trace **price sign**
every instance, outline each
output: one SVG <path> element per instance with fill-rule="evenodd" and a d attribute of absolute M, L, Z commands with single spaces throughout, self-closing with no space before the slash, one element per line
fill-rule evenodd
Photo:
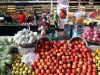
<path fill-rule="evenodd" d="M 57 5 L 57 12 L 59 16 L 62 14 L 64 16 L 66 17 L 62 19 L 61 17 L 59 18 L 59 26 L 61 29 L 64 29 L 64 25 L 68 23 L 68 16 L 65 16 L 64 14 L 68 15 L 68 12 L 69 12 L 69 0 L 58 0 L 58 5 Z M 64 14 L 62 12 L 61 10 L 64 9 Z M 65 12 L 67 12 L 65 13 Z M 66 14 L 67 13 L 67 14 Z"/>

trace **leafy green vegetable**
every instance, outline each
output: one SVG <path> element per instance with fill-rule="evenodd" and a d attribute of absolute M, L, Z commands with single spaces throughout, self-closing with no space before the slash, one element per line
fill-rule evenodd
<path fill-rule="evenodd" d="M 12 51 L 12 47 L 10 45 L 6 45 L 4 46 L 0 46 L 0 75 L 5 75 L 5 66 L 6 68 L 5 63 L 10 65 L 11 63 L 12 65 L 12 55 L 9 53 Z M 6 69 L 7 73 L 7 75 L 12 75 L 10 73 L 12 72 L 7 71 L 11 69 Z"/>
<path fill-rule="evenodd" d="M 9 39 L 0 39 L 0 45 L 11 45 L 11 43 L 7 40 Z"/>
<path fill-rule="evenodd" d="M 4 47 L 4 52 L 6 53 L 10 53 L 12 51 L 12 47 L 8 45 Z"/>
<path fill-rule="evenodd" d="M 7 75 L 5 74 L 10 75 L 11 75 L 11 68 L 6 65 L 7 63 L 8 65 L 12 64 L 12 56 L 11 51 L 12 53 L 12 47 L 10 42 L 6 39 L 0 39 L 0 75 Z M 6 70 L 5 71 L 5 69 L 6 69 Z"/>

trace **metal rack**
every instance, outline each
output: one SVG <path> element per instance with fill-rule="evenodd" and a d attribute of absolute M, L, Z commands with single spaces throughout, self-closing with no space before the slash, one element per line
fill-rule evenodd
<path fill-rule="evenodd" d="M 5 0 L 7 1 L 2 0 L 1 2 L 0 0 L 0 3 L 51 3 L 51 0 L 23 0 L 19 1 L 15 0 L 16 1 Z M 79 1 L 69 1 L 70 3 L 75 4 L 79 3 Z M 82 4 L 89 4 L 89 1 L 81 1 Z M 99 1 L 95 1 L 92 3 L 97 4 L 95 3 L 100 4 L 100 1 L 98 0 Z M 53 3 L 57 3 L 57 0 L 52 0 Z"/>

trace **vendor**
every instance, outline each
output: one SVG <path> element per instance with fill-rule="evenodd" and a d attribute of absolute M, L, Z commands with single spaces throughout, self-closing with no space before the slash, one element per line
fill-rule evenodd
<path fill-rule="evenodd" d="M 41 32 L 44 31 L 46 35 L 46 31 L 47 33 L 50 29 L 50 25 L 47 21 L 47 19 L 48 18 L 44 17 L 42 18 L 42 22 L 38 23 L 38 29 L 39 31 L 42 30 Z"/>
<path fill-rule="evenodd" d="M 53 18 L 54 24 L 55 22 L 56 28 L 58 28 L 59 30 L 58 21 L 59 17 L 56 10 L 54 12 Z"/>
<path fill-rule="evenodd" d="M 83 22 L 85 14 L 85 7 L 83 6 L 79 6 L 79 8 L 77 12 L 75 13 L 74 18 L 75 16 L 74 24 L 83 24 Z"/>
<path fill-rule="evenodd" d="M 10 22 L 11 24 L 13 22 L 13 18 L 11 16 L 9 12 L 7 13 L 6 14 L 4 18 L 5 23 L 6 22 Z"/>
<path fill-rule="evenodd" d="M 0 12 L 0 23 L 4 23 L 4 13 Z"/>
<path fill-rule="evenodd" d="M 24 11 L 20 11 L 17 16 L 17 18 L 20 24 L 25 23 L 26 19 L 26 15 L 22 12 Z"/>

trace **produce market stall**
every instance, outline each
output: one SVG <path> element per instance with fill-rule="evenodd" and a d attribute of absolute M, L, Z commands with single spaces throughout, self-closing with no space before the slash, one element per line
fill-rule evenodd
<path fill-rule="evenodd" d="M 54 25 L 50 26 L 50 30 L 47 31 L 47 34 L 45 34 L 45 31 L 41 34 L 39 30 L 38 26 L 34 25 L 35 26 L 22 26 L 17 23 L 8 23 L 2 24 L 0 23 L 3 26 L 0 26 L 0 75 L 100 75 L 100 21 L 100 12 L 93 12 L 97 9 L 100 10 L 100 8 L 95 6 L 91 5 L 88 5 L 89 1 L 82 1 L 80 3 L 87 7 L 86 8 L 86 13 L 89 15 L 87 15 L 75 24 L 73 21 L 75 18 L 74 19 L 75 12 L 78 8 L 77 4 L 80 2 L 76 1 L 69 1 L 68 7 L 69 11 L 69 12 L 66 13 L 62 8 L 60 16 L 63 20 L 64 19 L 69 17 L 68 23 L 64 25 L 63 29 L 57 29 Z M 50 10 L 50 2 L 53 7 L 55 7 L 51 10 L 55 10 L 57 6 L 57 1 L 53 0 L 52 4 L 51 1 L 47 1 L 35 0 L 34 1 L 30 1 L 27 3 L 29 1 L 13 1 L 7 2 L 1 3 L 3 2 L 0 2 L 1 6 L 0 5 L 0 11 L 8 9 L 7 11 L 16 13 L 17 10 L 24 10 L 31 9 L 31 10 L 35 9 L 37 15 L 41 16 L 42 10 Z M 98 7 L 100 3 L 100 2 L 94 1 L 94 5 L 97 4 Z M 44 29 L 42 25 L 41 27 L 42 31 Z M 88 12 L 92 10 L 92 13 Z M 2 6 L 4 4 L 5 3 L 5 6 Z M 81 24 L 77 24 L 81 22 Z"/>
<path fill-rule="evenodd" d="M 78 27 L 74 28 L 74 25 L 65 24 L 64 29 L 56 29 L 55 26 L 51 26 L 50 31 L 45 36 L 41 36 L 38 32 L 38 27 L 36 26 L 30 26 L 30 28 L 27 27 L 29 26 L 1 26 L 0 33 L 4 37 L 0 37 L 0 56 L 1 54 L 0 63 L 3 64 L 0 68 L 0 74 L 5 75 L 6 75 L 6 72 L 9 75 L 51 75 L 93 75 L 100 75 L 100 30 L 97 25 L 94 25 L 95 23 L 92 25 L 83 25 L 83 27 L 79 28 Z M 77 35 L 77 33 L 73 38 L 73 30 L 77 31 L 82 30 L 81 35 Z M 6 35 L 11 35 L 9 36 L 4 36 Z"/>
<path fill-rule="evenodd" d="M 1 57 L 0 61 L 3 65 L 0 68 L 0 74 L 5 75 L 6 73 L 9 75 L 13 74 L 11 75 L 49 75 L 47 74 L 54 75 L 70 75 L 81 74 L 86 75 L 84 74 L 91 75 L 99 75 L 100 73 L 100 64 L 99 60 L 100 56 L 100 45 L 96 46 L 89 45 L 85 40 L 85 39 L 81 37 L 69 40 L 65 39 L 61 40 L 56 40 L 52 41 L 50 37 L 49 39 L 48 36 L 41 36 L 35 32 L 27 29 L 23 29 L 23 30 L 17 32 L 13 37 L 9 36 L 4 38 L 5 37 L 0 37 L 2 38 L 0 42 L 1 47 L 0 48 Z M 8 55 L 5 57 L 6 53 Z M 6 68 L 7 70 L 5 71 L 4 69 Z"/>

